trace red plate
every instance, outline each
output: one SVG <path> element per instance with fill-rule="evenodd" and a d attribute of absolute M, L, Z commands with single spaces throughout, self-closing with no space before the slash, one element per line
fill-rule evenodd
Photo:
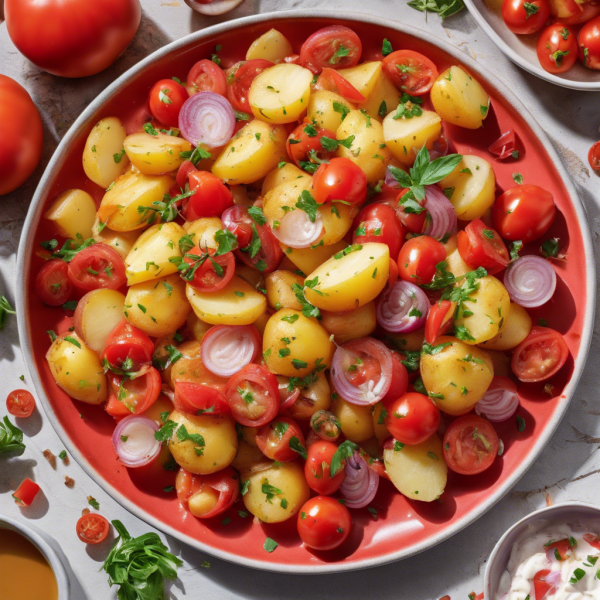
<path fill-rule="evenodd" d="M 580 376 L 590 342 L 595 290 L 595 277 L 590 237 L 584 213 L 566 173 L 545 134 L 511 92 L 489 76 L 465 54 L 427 34 L 409 35 L 400 23 L 392 27 L 382 19 L 360 15 L 346 20 L 311 16 L 303 11 L 259 16 L 219 25 L 193 34 L 162 49 L 126 73 L 87 108 L 60 144 L 37 189 L 21 239 L 18 272 L 24 273 L 18 297 L 19 329 L 26 362 L 36 366 L 32 373 L 39 397 L 51 422 L 74 457 L 95 481 L 130 511 L 161 530 L 204 551 L 247 566 L 287 572 L 319 572 L 352 570 L 409 556 L 435 545 L 469 524 L 503 496 L 538 456 L 564 413 Z M 239 503 L 229 511 L 232 522 L 222 526 L 222 518 L 200 521 L 181 508 L 175 495 L 149 489 L 147 476 L 119 467 L 110 441 L 115 422 L 101 409 L 71 400 L 55 385 L 44 357 L 49 345 L 47 329 L 63 332 L 71 325 L 63 310 L 44 306 L 33 292 L 34 277 L 44 261 L 35 255 L 39 242 L 56 234 L 49 222 L 41 219 L 46 206 L 63 190 L 80 187 L 100 201 L 103 191 L 85 178 L 80 157 L 90 128 L 101 118 L 116 115 L 129 124 L 146 122 L 144 99 L 155 81 L 175 75 L 183 79 L 189 68 L 201 58 L 209 56 L 216 43 L 223 45 L 219 55 L 225 66 L 243 59 L 250 42 L 274 26 L 289 38 L 297 52 L 303 40 L 315 30 L 337 22 L 353 28 L 363 40 L 363 59 L 379 59 L 383 37 L 390 40 L 394 48 L 409 48 L 425 54 L 436 63 L 440 72 L 450 65 L 463 64 L 485 86 L 492 99 L 492 108 L 483 128 L 474 132 L 444 123 L 448 137 L 454 142 L 457 151 L 482 156 L 493 164 L 499 193 L 514 185 L 512 173 L 519 171 L 527 183 L 537 183 L 553 193 L 560 214 L 546 237 L 558 236 L 568 251 L 567 263 L 556 263 L 558 286 L 552 302 L 555 307 L 530 310 L 534 322 L 541 317 L 564 335 L 572 356 L 553 382 L 553 398 L 543 392 L 543 384 L 522 384 L 520 414 L 526 421 L 526 430 L 519 434 L 513 419 L 496 427 L 506 451 L 484 475 L 471 478 L 450 473 L 447 489 L 439 501 L 428 504 L 406 500 L 385 480 L 372 506 L 378 510 L 377 522 L 366 509 L 353 512 L 354 527 L 351 536 L 338 550 L 326 553 L 312 552 L 301 545 L 293 519 L 278 525 L 260 524 L 238 516 Z M 523 146 L 519 160 L 496 161 L 486 149 L 507 129 L 514 129 Z M 262 548 L 267 535 L 280 543 L 275 551 L 269 554 Z"/>

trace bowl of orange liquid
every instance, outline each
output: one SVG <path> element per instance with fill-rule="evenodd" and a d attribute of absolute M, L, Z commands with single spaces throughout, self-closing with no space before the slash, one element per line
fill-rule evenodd
<path fill-rule="evenodd" d="M 0 598 L 8 600 L 69 600 L 69 582 L 66 570 L 58 554 L 36 528 L 13 519 L 0 515 Z"/>

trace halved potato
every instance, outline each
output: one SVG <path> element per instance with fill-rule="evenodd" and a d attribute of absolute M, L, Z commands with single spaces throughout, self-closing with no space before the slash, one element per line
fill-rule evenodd
<path fill-rule="evenodd" d="M 87 192 L 77 189 L 71 189 L 60 194 L 46 212 L 44 216 L 55 224 L 61 236 L 68 238 L 76 239 L 78 235 L 84 240 L 92 237 L 92 229 L 96 216 L 96 206 L 94 200 Z"/>
<path fill-rule="evenodd" d="M 183 228 L 186 234 L 191 235 L 194 244 L 204 249 L 205 247 L 218 249 L 218 244 L 215 239 L 215 233 L 218 231 L 224 229 L 220 218 L 216 217 L 206 217 L 184 223 Z"/>
<path fill-rule="evenodd" d="M 396 110 L 399 103 L 400 93 L 385 72 L 381 71 L 376 83 L 367 99 L 358 105 L 358 109 L 363 109 L 372 117 L 380 121 L 389 113 Z"/>
<path fill-rule="evenodd" d="M 92 229 L 92 237 L 96 242 L 106 244 L 115 250 L 121 257 L 124 260 L 134 246 L 135 242 L 139 236 L 139 231 L 119 232 L 114 231 L 101 224 L 100 220 L 96 216 Z"/>
<path fill-rule="evenodd" d="M 266 194 L 280 185 L 297 179 L 306 178 L 312 181 L 312 177 L 307 173 L 291 163 L 287 163 L 280 168 L 273 169 L 264 179 L 262 189 L 262 196 L 265 196 Z"/>
<path fill-rule="evenodd" d="M 336 343 L 341 344 L 351 340 L 357 339 L 371 335 L 375 330 L 377 325 L 376 312 L 376 305 L 373 301 L 352 310 L 340 312 L 321 311 L 322 319 L 321 324 L 328 332 L 334 335 L 334 339 Z"/>
<path fill-rule="evenodd" d="M 137 133 L 129 136 L 124 140 L 124 148 L 132 164 L 143 173 L 149 175 L 157 175 L 174 171 L 186 160 L 180 156 L 180 152 L 189 152 L 192 148 L 190 143 L 182 138 L 161 133 L 154 136 L 147 133 Z"/>
<path fill-rule="evenodd" d="M 315 123 L 321 128 L 336 132 L 342 122 L 344 116 L 344 112 L 349 112 L 357 107 L 348 101 L 340 95 L 326 90 L 319 90 L 312 93 L 308 105 L 307 118 Z"/>
<path fill-rule="evenodd" d="M 276 63 L 282 62 L 285 57 L 293 54 L 294 52 L 291 44 L 284 35 L 277 30 L 272 28 L 254 41 L 250 46 L 246 54 L 246 60 L 261 59 Z"/>
<path fill-rule="evenodd" d="M 395 119 L 395 112 L 389 113 L 383 122 L 383 132 L 386 145 L 396 159 L 405 165 L 409 166 L 413 164 L 419 150 L 425 145 L 430 150 L 434 142 L 439 138 L 441 131 L 441 119 L 434 111 L 424 110 L 420 116 L 413 116 L 410 120 L 403 117 Z"/>
<path fill-rule="evenodd" d="M 367 99 L 371 96 L 376 86 L 382 71 L 382 61 L 372 61 L 363 63 L 354 67 L 339 70 L 339 74 L 341 75 Z"/>
<path fill-rule="evenodd" d="M 293 249 L 281 244 L 280 245 L 285 254 L 284 260 L 288 259 L 294 267 L 299 269 L 304 273 L 310 273 L 334 255 L 344 250 L 348 245 L 343 239 L 330 245 L 317 246 L 316 248 L 297 249 Z M 280 268 L 284 268 L 282 265 Z"/>
<path fill-rule="evenodd" d="M 278 270 L 266 276 L 265 280 L 267 295 L 267 300 L 269 307 L 279 311 L 282 308 L 289 308 L 301 311 L 302 307 L 291 288 L 292 284 L 297 284 L 303 287 L 305 281 L 301 276 L 286 270 Z"/>
<path fill-rule="evenodd" d="M 487 341 L 481 344 L 487 350 L 506 351 L 516 347 L 528 336 L 532 328 L 532 320 L 526 309 L 511 301 L 509 311 L 503 322 L 497 335 Z"/>

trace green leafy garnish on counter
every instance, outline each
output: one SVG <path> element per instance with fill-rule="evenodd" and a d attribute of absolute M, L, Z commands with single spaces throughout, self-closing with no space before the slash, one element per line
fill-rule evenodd
<path fill-rule="evenodd" d="M 5 452 L 22 452 L 26 446 L 22 443 L 23 437 L 23 432 L 17 427 L 10 422 L 7 416 L 4 416 L 3 423 L 0 421 L 0 453 Z"/>

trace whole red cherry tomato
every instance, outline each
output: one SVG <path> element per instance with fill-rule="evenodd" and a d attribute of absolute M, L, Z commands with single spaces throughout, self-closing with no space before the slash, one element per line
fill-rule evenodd
<path fill-rule="evenodd" d="M 11 192 L 23 184 L 32 173 L 39 162 L 42 153 L 43 135 L 42 121 L 38 110 L 25 89 L 11 78 L 0 74 L 0 130 L 2 134 L 0 138 L 0 196 Z"/>
<path fill-rule="evenodd" d="M 109 67 L 122 53 L 134 37 L 141 19 L 141 8 L 139 0 L 32 0 L 5 0 L 5 14 L 8 33 L 18 50 L 35 65 L 52 74 L 67 77 L 83 77 L 95 74 Z"/>
<path fill-rule="evenodd" d="M 347 538 L 351 529 L 352 521 L 348 509 L 337 500 L 326 496 L 317 496 L 307 501 L 302 507 L 298 515 L 297 526 L 299 534 L 305 545 L 316 550 L 329 550 L 339 547 Z"/>
<path fill-rule="evenodd" d="M 542 29 L 546 23 L 550 15 L 550 5 L 548 0 L 504 0 L 502 6 L 502 15 L 506 25 L 513 33 L 520 34 L 527 34 L 534 33 Z"/>
<path fill-rule="evenodd" d="M 385 425 L 392 436 L 402 443 L 411 445 L 422 443 L 431 437 L 438 429 L 440 422 L 440 411 L 430 398 L 420 393 L 407 393 L 394 401 L 387 409 L 387 415 L 385 419 Z"/>
<path fill-rule="evenodd" d="M 320 494 L 328 495 L 333 493 L 338 490 L 346 477 L 345 470 L 346 461 L 342 460 L 339 470 L 331 476 L 331 461 L 338 448 L 333 442 L 319 440 L 312 444 L 308 449 L 304 472 L 309 486 L 315 491 Z"/>
<path fill-rule="evenodd" d="M 596 17 L 584 25 L 581 29 L 578 37 L 579 59 L 585 67 L 595 70 L 600 70 L 600 17 Z"/>
<path fill-rule="evenodd" d="M 60 306 L 69 300 L 74 288 L 73 284 L 68 276 L 69 264 L 60 259 L 52 259 L 44 264 L 38 273 L 35 280 L 34 286 L 36 293 L 43 302 L 50 306 Z"/>
<path fill-rule="evenodd" d="M 195 190 L 196 193 L 185 199 L 183 209 L 186 219 L 191 221 L 206 217 L 220 216 L 225 210 L 234 204 L 231 192 L 216 176 L 206 171 L 193 171 L 188 177 L 190 190 Z"/>
<path fill-rule="evenodd" d="M 344 157 L 333 158 L 328 164 L 322 164 L 317 170 L 313 178 L 313 184 L 315 200 L 320 204 L 334 200 L 340 200 L 360 205 L 366 200 L 367 182 L 365 172 L 349 159 Z"/>
<path fill-rule="evenodd" d="M 290 444 L 294 437 L 300 446 L 305 446 L 305 441 L 304 436 L 298 424 L 289 417 L 279 416 L 270 423 L 262 426 L 258 431 L 255 439 L 258 447 L 261 452 L 270 459 L 282 462 L 291 461 L 298 457 L 298 453 Z"/>
<path fill-rule="evenodd" d="M 493 274 L 497 273 L 506 267 L 510 259 L 508 251 L 502 239 L 496 231 L 487 227 L 481 219 L 475 219 L 468 224 L 465 230 L 459 232 L 457 241 L 458 251 L 463 261 L 473 268 L 483 267 L 487 270 L 488 274 Z"/>
<path fill-rule="evenodd" d="M 324 145 L 321 141 L 323 137 L 335 140 L 336 136 L 335 132 L 325 129 L 316 127 L 313 123 L 307 121 L 297 126 L 288 137 L 286 146 L 288 155 L 298 167 L 310 172 L 314 172 L 318 167 L 318 163 L 322 161 L 329 161 L 334 155 L 334 151 L 326 150 Z"/>
<path fill-rule="evenodd" d="M 369 242 L 377 242 L 387 244 L 389 248 L 390 257 L 397 257 L 404 240 L 404 228 L 396 217 L 396 212 L 387 205 L 378 203 L 373 203 L 363 208 L 356 217 L 353 224 L 353 243 L 361 244 Z"/>
<path fill-rule="evenodd" d="M 446 256 L 446 251 L 443 245 L 438 241 L 428 236 L 420 236 L 409 240 L 401 248 L 398 258 L 398 270 L 400 278 L 406 281 L 419 285 L 430 283 L 436 271 L 436 265 L 440 262 L 445 260 Z"/>
<path fill-rule="evenodd" d="M 593 143 L 590 149 L 588 155 L 588 160 L 590 165 L 592 169 L 596 170 L 600 170 L 600 141 Z"/>
<path fill-rule="evenodd" d="M 538 39 L 537 46 L 537 53 L 541 66 L 547 71 L 551 73 L 563 73 L 570 69 L 577 60 L 577 43 L 576 36 L 570 28 L 561 23 L 555 23 L 542 31 Z"/>
<path fill-rule="evenodd" d="M 184 103 L 189 97 L 187 90 L 180 84 L 173 80 L 168 79 L 164 79 L 157 82 L 152 88 L 149 95 L 149 102 L 150 110 L 155 119 L 169 127 L 177 127 L 179 113 Z"/>

